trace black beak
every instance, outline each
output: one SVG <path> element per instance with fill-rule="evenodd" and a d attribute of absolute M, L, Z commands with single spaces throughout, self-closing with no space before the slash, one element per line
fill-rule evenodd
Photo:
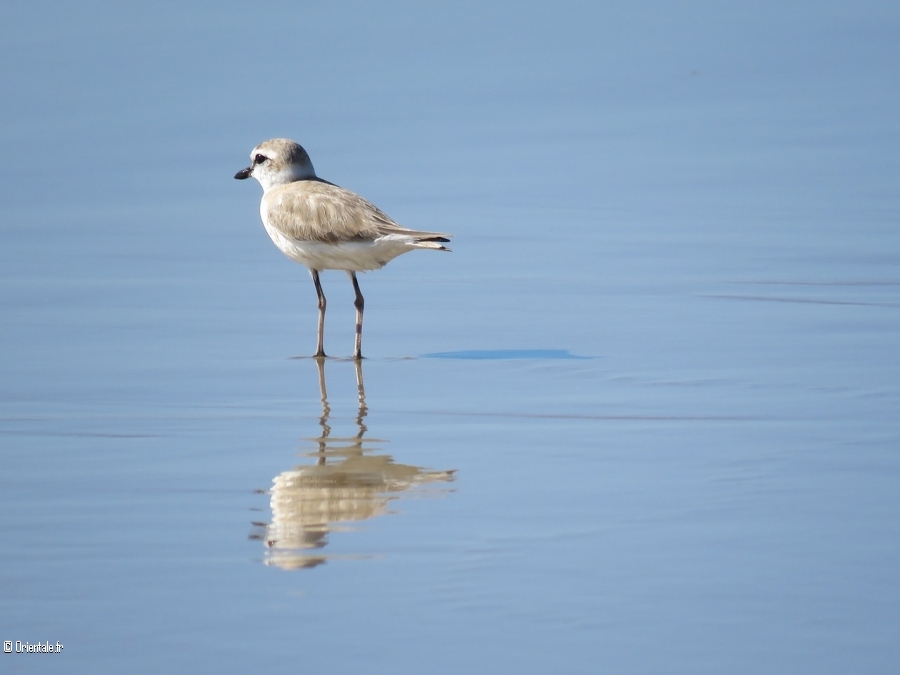
<path fill-rule="evenodd" d="M 252 172 L 252 167 L 248 167 L 241 170 L 235 174 L 234 178 L 241 180 L 246 179 L 250 177 Z"/>

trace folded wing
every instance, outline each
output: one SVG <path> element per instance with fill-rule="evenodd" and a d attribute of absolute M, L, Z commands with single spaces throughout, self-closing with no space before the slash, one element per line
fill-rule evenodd
<path fill-rule="evenodd" d="M 350 191 L 325 181 L 315 180 L 301 180 L 273 188 L 265 194 L 262 201 L 263 219 L 285 236 L 296 241 L 310 241 L 330 243 L 373 241 L 383 237 L 407 239 L 411 245 L 420 245 L 424 248 L 444 249 L 438 243 L 449 241 L 450 234 L 413 230 L 400 226 L 374 205 Z"/>

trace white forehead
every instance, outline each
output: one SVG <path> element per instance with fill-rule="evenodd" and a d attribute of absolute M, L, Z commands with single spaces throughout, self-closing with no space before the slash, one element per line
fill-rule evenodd
<path fill-rule="evenodd" d="M 296 143 L 287 139 L 270 139 L 259 144 L 251 151 L 250 155 L 251 159 L 255 158 L 257 154 L 262 154 L 271 158 L 287 158 L 291 156 L 294 148 L 298 148 Z"/>
<path fill-rule="evenodd" d="M 276 150 L 267 142 L 264 142 L 254 147 L 250 154 L 250 158 L 253 159 L 259 154 L 262 154 L 270 157 L 278 154 Z"/>

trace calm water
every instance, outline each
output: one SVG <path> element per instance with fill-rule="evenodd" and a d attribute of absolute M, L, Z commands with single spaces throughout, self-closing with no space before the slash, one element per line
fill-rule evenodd
<path fill-rule="evenodd" d="M 4 672 L 141 673 L 175 672 L 884 673 L 900 661 L 900 192 L 900 12 L 893 3 L 686 3 L 423 6 L 399 3 L 322 5 L 44 3 L 0 8 L 2 74 L 0 212 L 0 639 L 64 644 L 61 654 L 1 654 Z M 451 255 L 417 251 L 360 280 L 367 300 L 364 362 L 314 360 L 316 297 L 306 272 L 274 249 L 258 221 L 259 186 L 231 180 L 255 144 L 271 136 L 291 136 L 306 146 L 321 176 L 364 194 L 406 226 L 456 233 Z M 341 357 L 353 352 L 352 290 L 344 274 L 326 273 L 326 350 Z"/>

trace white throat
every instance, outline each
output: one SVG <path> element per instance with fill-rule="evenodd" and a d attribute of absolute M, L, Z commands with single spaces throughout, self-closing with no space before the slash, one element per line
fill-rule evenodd
<path fill-rule="evenodd" d="M 276 168 L 265 165 L 257 165 L 254 169 L 251 175 L 258 180 L 264 191 L 264 193 L 275 187 L 297 181 L 315 178 L 316 175 L 311 163 L 304 165 L 292 164 Z"/>

